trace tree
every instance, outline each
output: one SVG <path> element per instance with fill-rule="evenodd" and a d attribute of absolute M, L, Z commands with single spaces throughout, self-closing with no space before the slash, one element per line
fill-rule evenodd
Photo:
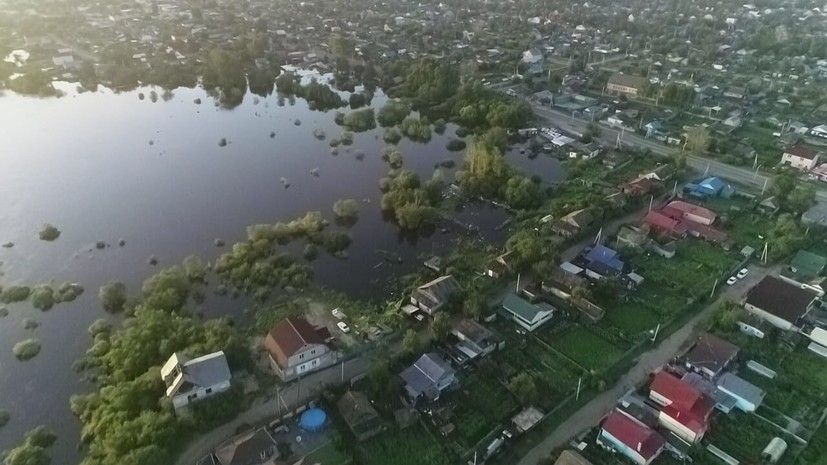
<path fill-rule="evenodd" d="M 417 333 L 412 329 L 408 329 L 404 335 L 402 341 L 402 346 L 405 352 L 410 355 L 413 355 L 419 352 L 421 344 Z"/>
<path fill-rule="evenodd" d="M 202 282 L 206 279 L 207 268 L 202 259 L 194 255 L 190 255 L 183 259 L 182 265 L 188 279 L 192 282 Z"/>
<path fill-rule="evenodd" d="M 445 340 L 450 330 L 450 319 L 447 313 L 443 312 L 439 312 L 433 319 L 431 325 L 431 329 L 435 340 L 440 342 Z"/>
<path fill-rule="evenodd" d="M 521 372 L 512 378 L 507 384 L 508 390 L 512 392 L 520 403 L 524 406 L 528 406 L 534 404 L 538 398 L 538 390 L 534 378 L 528 372 Z"/>
<path fill-rule="evenodd" d="M 110 281 L 100 287 L 99 296 L 104 309 L 108 312 L 115 313 L 122 311 L 127 299 L 127 289 L 124 283 L 117 281 Z"/>
<path fill-rule="evenodd" d="M 778 217 L 775 224 L 769 232 L 768 239 L 769 254 L 773 257 L 783 257 L 788 255 L 800 246 L 805 237 L 804 234 L 795 218 L 790 213 L 784 213 Z"/>
<path fill-rule="evenodd" d="M 398 125 L 410 114 L 411 110 L 410 105 L 402 101 L 394 100 L 390 100 L 378 111 L 377 120 L 382 127 L 392 127 Z"/>
<path fill-rule="evenodd" d="M 476 320 L 487 307 L 487 302 L 484 295 L 476 290 L 471 290 L 466 296 L 463 302 L 462 309 L 463 315 L 468 318 Z"/>
<path fill-rule="evenodd" d="M 362 109 L 352 111 L 344 116 L 342 123 L 345 128 L 351 131 L 358 132 L 362 132 L 367 131 L 376 127 L 376 122 L 373 108 L 364 108 Z"/>
<path fill-rule="evenodd" d="M 333 203 L 333 210 L 336 216 L 343 219 L 354 219 L 358 218 L 359 212 L 359 206 L 358 202 L 354 199 L 340 199 Z"/>
<path fill-rule="evenodd" d="M 161 271 L 153 276 L 144 281 L 142 288 L 145 300 L 147 305 L 154 308 L 165 309 L 171 311 L 177 311 L 181 309 L 188 299 L 191 286 L 186 274 L 182 268 L 178 266 L 174 266 Z"/>
<path fill-rule="evenodd" d="M 686 147 L 691 151 L 695 153 L 702 153 L 706 150 L 709 143 L 709 138 L 707 130 L 705 127 L 699 125 L 691 128 L 687 131 L 686 140 Z"/>
<path fill-rule="evenodd" d="M 511 177 L 506 184 L 505 193 L 505 200 L 512 208 L 519 209 L 525 209 L 537 206 L 542 200 L 542 194 L 538 186 L 530 179 L 524 176 L 517 175 Z"/>
<path fill-rule="evenodd" d="M 512 252 L 511 256 L 514 266 L 517 271 L 524 271 L 536 262 L 543 258 L 545 253 L 544 248 L 545 242 L 543 238 L 533 230 L 521 230 L 512 235 L 506 242 L 506 249 Z"/>
<path fill-rule="evenodd" d="M 734 331 L 737 327 L 737 324 L 741 316 L 740 308 L 733 302 L 727 299 L 721 306 L 718 312 L 715 314 L 714 325 L 723 331 L 728 332 Z"/>

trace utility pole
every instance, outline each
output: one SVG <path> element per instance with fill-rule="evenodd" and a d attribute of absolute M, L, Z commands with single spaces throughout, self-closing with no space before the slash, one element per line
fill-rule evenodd
<path fill-rule="evenodd" d="M 711 292 L 710 297 L 711 298 L 713 297 L 718 285 L 719 279 L 716 279 Z"/>
<path fill-rule="evenodd" d="M 652 209 L 653 201 L 653 196 L 654 195 L 650 196 L 650 200 L 649 204 L 648 213 L 651 213 Z"/>
<path fill-rule="evenodd" d="M 516 283 L 516 287 L 515 292 L 519 293 L 519 289 L 521 277 L 521 275 L 519 272 L 518 275 Z"/>
<path fill-rule="evenodd" d="M 341 382 L 343 385 L 344 381 L 344 360 L 342 360 L 341 365 Z"/>
<path fill-rule="evenodd" d="M 658 323 L 658 324 L 651 340 L 652 343 L 656 342 L 659 331 L 660 325 L 660 323 Z"/>
<path fill-rule="evenodd" d="M 763 189 L 762 187 L 761 195 L 763 195 L 764 194 L 767 187 L 768 181 L 770 179 L 766 178 L 764 184 Z"/>
<path fill-rule="evenodd" d="M 765 244 L 761 257 L 761 261 L 765 264 L 767 263 L 768 247 L 768 242 L 765 242 Z"/>
<path fill-rule="evenodd" d="M 582 377 L 581 376 L 578 380 L 578 384 L 576 394 L 576 401 L 580 400 L 579 399 L 579 395 L 581 388 L 582 381 Z"/>
<path fill-rule="evenodd" d="M 672 196 L 673 198 L 676 194 L 676 190 L 678 182 L 679 181 L 675 181 L 675 182 L 673 187 Z"/>

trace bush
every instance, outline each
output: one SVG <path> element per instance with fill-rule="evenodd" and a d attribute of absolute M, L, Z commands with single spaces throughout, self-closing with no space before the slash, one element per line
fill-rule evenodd
<path fill-rule="evenodd" d="M 26 442 L 29 444 L 43 448 L 47 448 L 54 444 L 58 437 L 52 432 L 48 430 L 45 426 L 41 425 L 25 434 Z"/>
<path fill-rule="evenodd" d="M 318 247 L 314 244 L 306 244 L 304 248 L 303 255 L 304 259 L 308 261 L 314 261 L 318 256 L 319 252 Z"/>
<path fill-rule="evenodd" d="M 382 127 L 391 127 L 399 124 L 411 113 L 411 107 L 406 103 L 401 101 L 389 100 L 379 111 L 377 115 L 377 120 Z"/>
<path fill-rule="evenodd" d="M 111 313 L 117 313 L 123 310 L 125 304 L 127 299 L 127 289 L 124 283 L 117 281 L 110 281 L 100 287 L 99 293 L 99 297 L 105 310 Z"/>
<path fill-rule="evenodd" d="M 358 218 L 359 212 L 359 206 L 357 201 L 353 199 L 338 199 L 333 205 L 333 210 L 337 217 L 345 219 L 354 219 Z"/>
<path fill-rule="evenodd" d="M 44 448 L 26 443 L 11 450 L 6 457 L 4 461 L 4 465 L 48 465 L 52 462 Z"/>
<path fill-rule="evenodd" d="M 428 142 L 431 138 L 431 126 L 421 119 L 410 116 L 404 119 L 400 125 L 400 129 L 403 134 L 411 140 L 417 142 Z"/>
<path fill-rule="evenodd" d="M 353 144 L 354 140 L 354 135 L 352 132 L 348 131 L 343 131 L 340 136 L 339 138 L 341 142 L 342 145 L 348 146 Z"/>
<path fill-rule="evenodd" d="M 437 134 L 442 135 L 445 131 L 447 127 L 446 121 L 445 120 L 440 118 L 435 121 L 433 125 L 434 126 L 434 130 Z"/>
<path fill-rule="evenodd" d="M 31 300 L 32 304 L 35 308 L 43 311 L 51 309 L 54 305 L 55 301 L 54 294 L 54 290 L 50 287 L 46 285 L 41 285 L 34 288 L 31 293 Z"/>
<path fill-rule="evenodd" d="M 29 360 L 38 355 L 41 349 L 41 345 L 39 341 L 35 339 L 27 339 L 14 345 L 13 349 L 13 353 L 18 360 L 25 361 Z"/>
<path fill-rule="evenodd" d="M 464 150 L 466 147 L 466 142 L 462 140 L 458 139 L 451 139 L 446 145 L 447 150 L 454 152 Z"/>
<path fill-rule="evenodd" d="M 59 302 L 69 302 L 74 301 L 78 297 L 85 291 L 84 287 L 79 284 L 75 283 L 67 283 L 69 282 L 60 284 L 57 290 L 56 301 Z"/>
<path fill-rule="evenodd" d="M 88 331 L 91 337 L 95 338 L 97 336 L 101 334 L 107 334 L 111 332 L 112 328 L 112 324 L 108 321 L 104 319 L 97 319 L 89 326 Z"/>
<path fill-rule="evenodd" d="M 384 142 L 390 144 L 394 145 L 398 144 L 401 140 L 403 136 L 399 130 L 395 128 L 386 128 L 384 132 L 383 137 Z"/>
<path fill-rule="evenodd" d="M 29 298 L 31 291 L 30 287 L 24 286 L 10 286 L 5 288 L 0 295 L 0 300 L 4 303 L 11 303 L 24 301 Z"/>
<path fill-rule="evenodd" d="M 61 232 L 54 226 L 50 224 L 45 224 L 42 229 L 39 233 L 40 240 L 49 241 L 54 241 L 60 236 Z"/>
<path fill-rule="evenodd" d="M 355 110 L 345 115 L 343 119 L 343 126 L 349 130 L 357 132 L 362 132 L 376 128 L 376 123 L 374 111 L 372 108 L 364 108 L 366 109 Z"/>

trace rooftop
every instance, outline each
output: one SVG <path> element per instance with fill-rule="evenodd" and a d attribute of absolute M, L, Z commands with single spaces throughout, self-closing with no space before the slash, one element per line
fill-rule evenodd
<path fill-rule="evenodd" d="M 530 322 L 534 321 L 541 312 L 554 310 L 554 308 L 547 304 L 542 303 L 538 304 L 533 304 L 513 293 L 509 293 L 504 299 L 502 303 L 502 307 L 520 317 L 526 321 Z"/>
<path fill-rule="evenodd" d="M 811 303 L 816 299 L 816 295 L 809 291 L 772 276 L 766 276 L 761 281 L 748 291 L 745 303 L 776 316 L 790 323 L 794 324 L 797 320 L 808 312 Z"/>
<path fill-rule="evenodd" d="M 716 374 L 722 370 L 726 364 L 736 356 L 739 350 L 737 346 L 713 335 L 707 333 L 698 337 L 696 344 L 686 355 L 686 362 L 694 367 L 707 370 L 713 374 Z"/>
<path fill-rule="evenodd" d="M 606 432 L 625 445 L 636 451 L 643 457 L 647 459 L 651 458 L 658 454 L 664 444 L 663 438 L 654 431 L 641 423 L 629 417 L 623 413 L 616 410 L 611 413 L 602 426 L 602 430 Z"/>

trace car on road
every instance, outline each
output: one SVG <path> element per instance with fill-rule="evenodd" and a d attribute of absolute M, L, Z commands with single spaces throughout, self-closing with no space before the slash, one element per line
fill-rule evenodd
<path fill-rule="evenodd" d="M 348 325 L 344 322 L 341 321 L 337 323 L 337 325 L 338 329 L 342 331 L 344 333 L 349 333 L 351 330 Z"/>
<path fill-rule="evenodd" d="M 341 310 L 340 308 L 336 308 L 331 311 L 331 312 L 334 317 L 340 320 L 344 319 L 346 316 Z"/>
<path fill-rule="evenodd" d="M 737 278 L 734 276 L 731 277 L 727 279 L 729 280 L 726 281 L 727 285 L 733 285 L 737 282 Z"/>
<path fill-rule="evenodd" d="M 742 268 L 736 275 L 738 279 L 742 279 L 747 276 L 747 275 L 749 271 L 747 268 Z"/>

